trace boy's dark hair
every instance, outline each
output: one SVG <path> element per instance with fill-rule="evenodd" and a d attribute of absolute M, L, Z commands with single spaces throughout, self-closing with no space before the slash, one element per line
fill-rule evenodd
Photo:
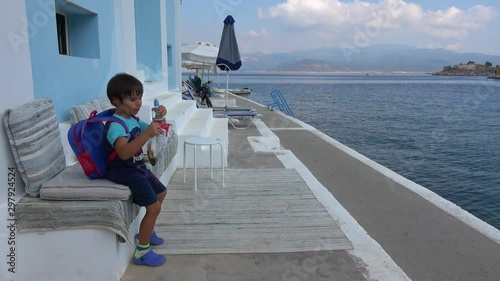
<path fill-rule="evenodd" d="M 133 76 L 126 73 L 119 73 L 112 77 L 109 81 L 107 87 L 107 96 L 110 101 L 113 105 L 113 98 L 116 98 L 123 102 L 123 98 L 126 98 L 134 93 L 142 95 L 143 93 L 143 85 L 138 79 Z"/>

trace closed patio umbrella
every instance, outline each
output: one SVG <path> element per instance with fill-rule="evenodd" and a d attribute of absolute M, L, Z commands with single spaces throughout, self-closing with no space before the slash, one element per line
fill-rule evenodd
<path fill-rule="evenodd" d="M 238 70 L 242 64 L 235 34 L 234 25 L 235 19 L 229 14 L 224 21 L 224 26 L 219 47 L 219 49 L 216 61 L 216 65 L 222 70 L 226 71 L 226 108 L 228 101 L 228 72 Z"/>

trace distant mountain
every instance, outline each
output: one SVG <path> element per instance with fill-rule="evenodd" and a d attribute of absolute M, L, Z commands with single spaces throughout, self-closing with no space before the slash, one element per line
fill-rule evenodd
<path fill-rule="evenodd" d="M 330 72 L 335 71 L 334 67 L 329 63 L 326 62 L 322 60 L 308 59 L 300 59 L 300 60 L 289 63 L 282 63 L 278 65 L 275 69 L 277 69 L 283 71 L 297 71 L 297 69 L 307 69 L 308 71 L 317 72 Z"/>
<path fill-rule="evenodd" d="M 283 71 L 328 72 L 335 71 L 354 72 L 434 72 L 442 70 L 446 66 L 450 66 L 471 61 L 479 63 L 492 62 L 494 66 L 500 64 L 500 56 L 472 53 L 458 53 L 443 49 L 423 49 L 402 45 L 379 45 L 371 47 L 354 49 L 330 48 L 324 48 L 303 50 L 286 53 L 274 53 L 270 54 L 254 53 L 242 54 L 243 64 L 241 70 L 250 71 Z"/>

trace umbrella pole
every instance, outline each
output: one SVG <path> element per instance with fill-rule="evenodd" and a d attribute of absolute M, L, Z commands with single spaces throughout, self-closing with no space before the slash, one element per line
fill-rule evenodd
<path fill-rule="evenodd" d="M 225 105 L 227 109 L 228 105 L 228 74 L 229 72 L 230 71 L 226 70 L 226 105 Z"/>

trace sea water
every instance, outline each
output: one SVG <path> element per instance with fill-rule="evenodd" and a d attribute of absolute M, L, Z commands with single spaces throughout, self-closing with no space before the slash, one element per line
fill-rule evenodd
<path fill-rule="evenodd" d="M 403 176 L 429 189 L 499 229 L 500 225 L 500 80 L 492 80 L 485 77 L 450 77 L 425 74 L 294 74 L 230 72 L 229 77 L 229 88 L 249 87 L 254 91 L 245 97 L 265 105 L 272 102 L 270 93 L 277 89 L 282 92 L 296 117 L 362 154 Z M 221 87 L 225 87 L 226 74 L 213 75 L 209 78 Z"/>

